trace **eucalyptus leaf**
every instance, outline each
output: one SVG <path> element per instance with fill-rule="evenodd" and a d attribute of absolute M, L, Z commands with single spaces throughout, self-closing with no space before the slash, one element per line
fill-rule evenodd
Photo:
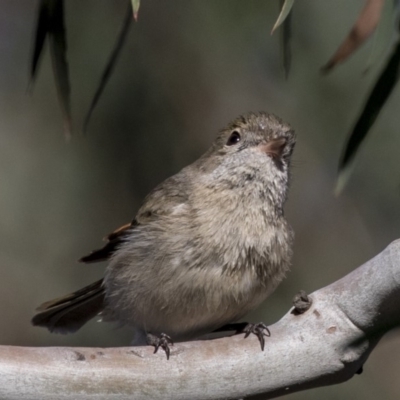
<path fill-rule="evenodd" d="M 281 11 L 276 22 L 275 23 L 272 29 L 271 34 L 273 34 L 276 29 L 283 23 L 289 14 L 294 4 L 294 0 L 285 0 L 281 9 Z"/>
<path fill-rule="evenodd" d="M 349 175 L 348 170 L 360 146 L 363 142 L 396 84 L 399 78 L 400 56 L 400 38 L 396 44 L 392 53 L 385 67 L 381 73 L 371 92 L 359 117 L 354 126 L 344 150 L 339 166 L 339 172 L 338 183 L 341 182 L 339 189 L 337 186 L 337 194 L 343 188 L 346 180 Z"/>
<path fill-rule="evenodd" d="M 282 36 L 282 44 L 283 62 L 283 66 L 286 80 L 288 78 L 291 66 L 291 47 L 292 25 L 292 14 L 289 14 L 283 23 Z"/>
<path fill-rule="evenodd" d="M 123 24 L 121 31 L 118 37 L 106 66 L 101 77 L 99 84 L 91 102 L 89 109 L 84 121 L 83 131 L 86 132 L 92 114 L 108 81 L 110 77 L 115 66 L 117 60 L 127 36 L 132 20 L 132 5 L 130 2 L 129 4 Z"/>
<path fill-rule="evenodd" d="M 60 105 L 63 115 L 65 137 L 70 138 L 72 131 L 72 124 L 70 100 L 70 89 L 69 72 L 67 58 L 67 49 L 66 32 L 64 22 L 64 4 L 62 0 L 51 0 L 50 27 L 49 33 L 50 39 L 50 49 L 52 60 L 53 71 Z"/>
<path fill-rule="evenodd" d="M 331 71 L 334 67 L 343 62 L 357 50 L 372 34 L 375 30 L 381 17 L 382 10 L 385 0 L 367 0 L 357 19 L 346 38 L 345 38 L 336 51 L 326 64 L 322 67 L 322 71 L 326 73 Z"/>
<path fill-rule="evenodd" d="M 386 33 L 384 28 L 386 24 L 393 23 L 393 9 L 394 5 L 386 1 L 383 6 L 378 24 L 373 35 L 370 51 L 363 73 L 364 74 L 368 73 L 371 68 L 376 61 L 382 56 L 382 51 L 385 51 L 378 45 L 381 43 L 390 41 L 384 39 Z"/>
<path fill-rule="evenodd" d="M 38 14 L 34 46 L 31 63 L 30 78 L 30 85 L 33 85 L 37 73 L 38 65 L 49 29 L 50 18 L 49 13 L 49 0 L 41 0 L 40 2 Z"/>
<path fill-rule="evenodd" d="M 133 16 L 135 20 L 136 22 L 138 18 L 138 14 L 140 6 L 140 0 L 131 0 L 132 8 L 133 12 Z"/>
<path fill-rule="evenodd" d="M 38 20 L 36 30 L 35 40 L 31 63 L 30 80 L 30 86 L 32 86 L 37 75 L 39 63 L 47 37 L 49 40 L 52 63 L 52 67 L 56 85 L 60 107 L 63 113 L 65 137 L 70 138 L 72 129 L 72 123 L 70 101 L 70 90 L 69 75 L 67 59 L 67 49 L 66 34 L 64 20 L 64 5 L 63 0 L 41 0 L 39 5 Z"/>

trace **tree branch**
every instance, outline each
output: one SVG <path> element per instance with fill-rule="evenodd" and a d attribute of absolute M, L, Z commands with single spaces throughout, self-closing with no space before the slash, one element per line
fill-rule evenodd
<path fill-rule="evenodd" d="M 360 369 L 382 336 L 391 329 L 400 324 L 400 239 L 389 245 L 384 251 L 340 280 L 311 294 L 312 306 L 305 314 L 297 315 L 289 312 L 278 322 L 270 327 L 271 337 L 267 339 L 265 351 L 261 352 L 257 338 L 253 337 L 244 340 L 242 335 L 221 339 L 174 344 L 169 362 L 162 352 L 154 354 L 150 347 L 100 348 L 36 348 L 0 346 L 0 398 L 24 400 L 29 399 L 72 399 L 77 400 L 94 399 L 203 399 L 236 399 L 245 396 L 263 394 L 263 399 L 270 398 L 310 388 L 334 384 L 348 380 Z"/>

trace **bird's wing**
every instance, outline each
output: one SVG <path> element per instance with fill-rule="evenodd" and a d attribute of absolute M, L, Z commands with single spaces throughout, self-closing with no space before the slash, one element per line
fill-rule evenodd
<path fill-rule="evenodd" d="M 124 239 L 129 236 L 129 233 L 138 225 L 135 219 L 132 222 L 124 225 L 114 231 L 105 237 L 105 239 L 107 242 L 102 248 L 93 251 L 89 254 L 79 259 L 79 261 L 85 263 L 90 263 L 103 261 L 108 260 L 118 247 L 122 244 Z"/>
<path fill-rule="evenodd" d="M 124 225 L 114 231 L 105 237 L 106 243 L 102 248 L 93 251 L 88 255 L 81 258 L 79 262 L 90 263 L 104 261 L 108 260 L 111 256 L 131 233 L 135 229 L 141 225 L 144 225 L 152 221 L 156 221 L 160 216 L 167 215 L 176 212 L 177 207 L 188 203 L 188 182 L 191 182 L 187 175 L 190 171 L 186 168 L 179 173 L 169 178 L 153 189 L 145 199 L 141 208 L 140 208 L 136 217 L 132 222 Z"/>

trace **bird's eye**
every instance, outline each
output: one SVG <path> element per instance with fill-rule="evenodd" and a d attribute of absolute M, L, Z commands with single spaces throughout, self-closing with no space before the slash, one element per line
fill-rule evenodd
<path fill-rule="evenodd" d="M 236 144 L 241 140 L 241 136 L 240 135 L 237 131 L 233 131 L 229 137 L 226 144 L 227 146 L 231 146 Z"/>

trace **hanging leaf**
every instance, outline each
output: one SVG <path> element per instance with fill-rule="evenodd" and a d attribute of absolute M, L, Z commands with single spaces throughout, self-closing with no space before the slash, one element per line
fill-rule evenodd
<path fill-rule="evenodd" d="M 130 2 L 123 24 L 121 31 L 118 37 L 108 62 L 105 68 L 101 77 L 100 82 L 93 98 L 90 105 L 89 110 L 85 118 L 83 129 L 84 132 L 86 132 L 92 113 L 110 77 L 117 60 L 127 36 L 132 19 L 132 5 Z"/>
<path fill-rule="evenodd" d="M 45 41 L 48 36 L 49 40 L 52 59 L 52 67 L 56 85 L 60 107 L 62 111 L 64 120 L 64 131 L 67 138 L 71 137 L 72 123 L 70 105 L 70 92 L 69 75 L 66 54 L 67 50 L 65 26 L 64 23 L 64 5 L 63 0 L 41 0 L 39 7 L 38 20 L 36 31 L 34 47 L 31 64 L 30 79 L 30 86 L 32 86 L 37 74 L 39 62 L 42 54 Z"/>
<path fill-rule="evenodd" d="M 283 23 L 282 36 L 282 44 L 283 62 L 283 66 L 286 80 L 288 78 L 291 66 L 291 48 L 292 24 L 291 22 L 292 18 L 292 12 L 287 17 Z"/>
<path fill-rule="evenodd" d="M 344 61 L 362 45 L 367 40 L 377 27 L 380 19 L 383 5 L 385 0 L 367 0 L 366 3 L 359 16 L 348 35 L 328 62 L 322 67 L 322 71 L 326 73 L 333 69 L 338 64 Z"/>
<path fill-rule="evenodd" d="M 339 165 L 339 174 L 336 192 L 338 195 L 343 188 L 350 174 L 348 171 L 359 147 L 365 138 L 369 130 L 375 121 L 397 82 L 399 78 L 400 56 L 400 39 L 399 39 L 391 55 L 387 64 L 380 75 L 370 94 L 362 111 L 351 133 Z"/>
<path fill-rule="evenodd" d="M 44 44 L 48 33 L 50 20 L 49 15 L 49 5 L 50 1 L 46 0 L 41 0 L 39 7 L 35 39 L 34 48 L 32 56 L 31 64 L 30 79 L 30 86 L 32 86 L 36 77 L 37 70 L 39 61 L 41 56 Z"/>
<path fill-rule="evenodd" d="M 281 9 L 281 11 L 276 22 L 275 23 L 272 29 L 271 34 L 273 34 L 276 29 L 283 23 L 289 14 L 293 6 L 294 2 L 294 0 L 285 0 Z"/>
<path fill-rule="evenodd" d="M 68 64 L 66 56 L 67 50 L 66 34 L 64 22 L 64 4 L 62 0 L 51 0 L 49 32 L 50 40 L 50 49 L 54 76 L 60 105 L 63 115 L 65 137 L 70 138 L 72 131 L 72 123 L 70 101 L 70 88 Z"/>
<path fill-rule="evenodd" d="M 375 64 L 380 56 L 382 56 L 382 52 L 386 50 L 377 45 L 383 42 L 389 42 L 385 37 L 386 33 L 384 27 L 392 19 L 390 19 L 393 12 L 393 5 L 386 1 L 382 8 L 381 15 L 373 36 L 371 45 L 369 55 L 364 68 L 363 74 L 367 74 L 371 68 L 373 64 Z"/>
<path fill-rule="evenodd" d="M 140 0 L 131 0 L 133 13 L 133 16 L 136 22 L 138 19 L 138 14 L 140 6 Z"/>

